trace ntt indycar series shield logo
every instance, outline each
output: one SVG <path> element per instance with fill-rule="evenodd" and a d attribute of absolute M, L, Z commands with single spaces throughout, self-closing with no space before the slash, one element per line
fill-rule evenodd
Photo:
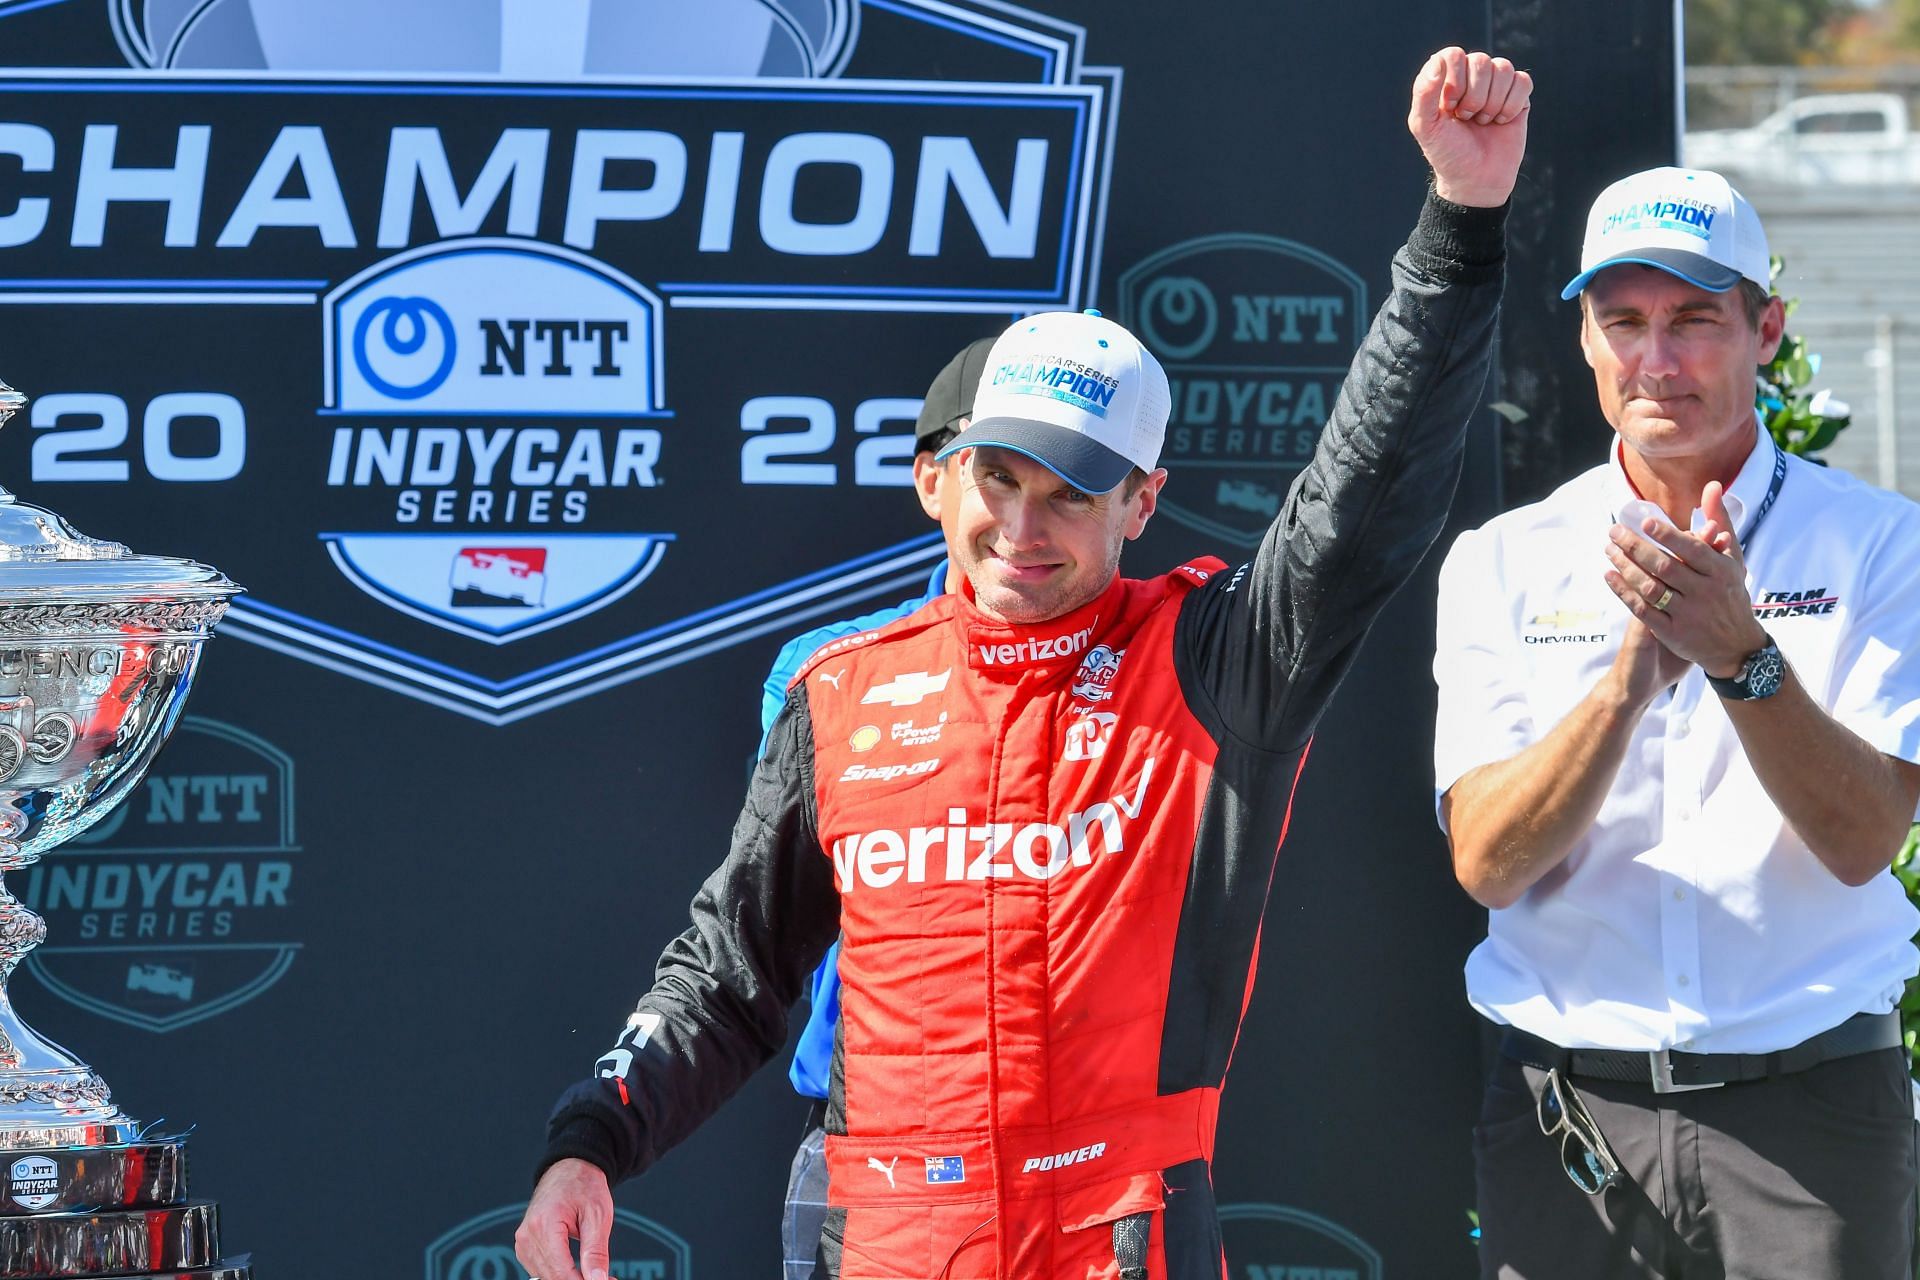
<path fill-rule="evenodd" d="M 446 1232 L 426 1248 L 424 1280 L 528 1280 L 527 1272 L 519 1263 L 513 1249 L 514 1230 L 526 1210 L 525 1203 L 503 1207 L 477 1216 Z M 615 1210 L 610 1242 L 608 1275 L 614 1280 L 691 1280 L 691 1248 L 680 1236 L 638 1213 L 624 1208 Z"/>
<path fill-rule="evenodd" d="M 1172 409 L 1160 463 L 1179 477 L 1158 505 L 1175 520 L 1230 543 L 1252 548 L 1277 514 L 1292 479 L 1310 459 L 1346 371 L 1370 320 L 1361 276 L 1324 253 L 1286 239 L 1258 234 L 1221 234 L 1178 243 L 1132 266 L 1120 278 L 1120 317 L 1161 360 L 1169 378 Z"/>
<path fill-rule="evenodd" d="M 761 637 L 780 637 L 917 591 L 942 550 L 908 503 L 915 414 L 935 355 L 1013 315 L 1094 304 L 1121 74 L 1084 64 L 1082 28 L 997 0 L 480 0 L 311 4 L 290 0 L 116 0 L 93 11 L 111 27 L 115 75 L 57 66 L 0 76 L 0 169 L 22 179 L 0 215 L 0 303 L 36 309 L 12 358 L 35 371 L 32 439 L 0 437 L 29 478 L 149 520 L 142 542 L 188 546 L 250 587 L 222 632 L 492 725 L 511 722 Z M 0 5 L 0 29 L 17 60 L 80 46 L 77 5 Z M 112 502 L 111 485 L 143 487 L 136 500 Z"/>
<path fill-rule="evenodd" d="M 283 751 L 245 727 L 189 714 L 183 717 L 153 771 L 104 821 L 63 847 L 61 858 L 38 863 L 23 874 L 22 901 L 48 919 L 50 942 L 30 953 L 25 966 L 55 995 L 82 1010 L 145 1031 L 168 1033 L 221 1015 L 267 994 L 288 971 L 304 946 L 291 912 L 302 850 L 295 833 L 295 761 Z"/>
<path fill-rule="evenodd" d="M 1377 1250 L 1345 1227 L 1305 1210 L 1274 1204 L 1249 1203 L 1220 1205 L 1219 1213 L 1229 1274 L 1252 1280 L 1382 1280 L 1382 1260 Z"/>

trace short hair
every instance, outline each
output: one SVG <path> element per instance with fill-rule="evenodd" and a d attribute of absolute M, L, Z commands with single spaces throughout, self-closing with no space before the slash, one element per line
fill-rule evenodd
<path fill-rule="evenodd" d="M 939 451 L 943 449 L 958 435 L 961 428 L 953 427 L 944 427 L 917 440 L 916 453 L 931 452 L 937 455 Z M 964 427 L 966 419 L 959 420 Z"/>
<path fill-rule="evenodd" d="M 1744 315 L 1750 327 L 1757 330 L 1761 319 L 1773 295 L 1768 287 L 1743 277 L 1737 286 Z"/>
<path fill-rule="evenodd" d="M 1121 485 L 1121 496 L 1123 500 L 1130 500 L 1147 483 L 1149 476 L 1147 472 L 1140 467 L 1136 466 L 1131 469 Z"/>

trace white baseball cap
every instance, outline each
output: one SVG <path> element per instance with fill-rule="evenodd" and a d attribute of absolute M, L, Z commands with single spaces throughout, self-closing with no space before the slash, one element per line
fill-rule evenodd
<path fill-rule="evenodd" d="M 975 445 L 1006 448 L 1034 459 L 1076 488 L 1088 493 L 1106 493 L 1118 487 L 1135 466 L 1149 473 L 1156 467 L 1170 411 L 1169 383 L 1160 364 L 1127 329 L 1093 311 L 1041 313 L 1015 322 L 993 343 L 974 398 L 972 424 L 936 454 L 938 460 Z"/>
<path fill-rule="evenodd" d="M 1562 299 L 1576 298 L 1599 270 L 1618 264 L 1631 263 L 1657 267 L 1702 288 L 1719 293 L 1735 286 L 1743 278 L 1770 289 L 1770 258 L 1764 231 L 1752 205 L 1720 175 L 1709 171 L 1664 167 L 1629 175 L 1606 188 L 1591 206 L 1583 245 L 1580 272 L 1563 290 Z"/>

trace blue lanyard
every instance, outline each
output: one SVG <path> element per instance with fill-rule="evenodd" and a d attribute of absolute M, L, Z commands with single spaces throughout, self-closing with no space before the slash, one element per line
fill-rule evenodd
<path fill-rule="evenodd" d="M 1756 511 L 1746 531 L 1739 539 L 1743 557 L 1751 550 L 1752 543 L 1765 519 L 1770 512 L 1783 487 L 1787 472 L 1787 456 L 1776 440 L 1773 440 L 1774 462 L 1770 484 L 1767 492 Z"/>

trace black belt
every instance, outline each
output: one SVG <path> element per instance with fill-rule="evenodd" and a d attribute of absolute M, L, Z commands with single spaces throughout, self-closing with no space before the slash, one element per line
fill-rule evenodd
<path fill-rule="evenodd" d="M 1558 1069 L 1570 1075 L 1651 1085 L 1655 1094 L 1707 1088 L 1804 1071 L 1823 1062 L 1903 1045 L 1898 1012 L 1881 1014 L 1857 1014 L 1845 1022 L 1788 1049 L 1767 1053 L 1692 1053 L 1678 1050 L 1636 1051 L 1564 1048 L 1515 1027 L 1507 1027 L 1501 1045 L 1502 1056 L 1545 1070 Z"/>

